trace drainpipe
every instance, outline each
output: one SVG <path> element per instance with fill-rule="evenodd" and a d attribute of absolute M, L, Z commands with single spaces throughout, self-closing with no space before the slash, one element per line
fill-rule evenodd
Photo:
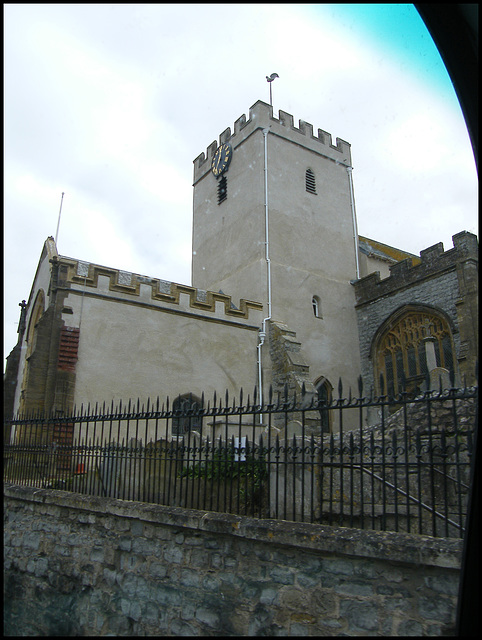
<path fill-rule="evenodd" d="M 357 224 L 355 208 L 354 192 L 353 185 L 352 174 L 353 168 L 350 166 L 346 166 L 347 171 L 349 183 L 350 197 L 350 201 L 352 214 L 353 230 L 353 234 L 355 250 L 356 276 L 357 281 L 360 277 L 359 260 L 359 244 Z"/>
<path fill-rule="evenodd" d="M 259 331 L 259 336 L 260 340 L 257 347 L 258 355 L 257 361 L 258 369 L 258 381 L 260 406 L 263 406 L 262 376 L 262 363 L 261 350 L 265 340 L 266 334 L 266 322 L 271 319 L 271 273 L 269 253 L 269 244 L 268 191 L 268 177 L 267 154 L 267 136 L 269 132 L 269 127 L 262 130 L 264 138 L 264 189 L 265 201 L 264 205 L 265 209 L 265 257 L 267 269 L 267 298 L 268 316 L 263 319 L 261 327 Z M 263 423 L 263 414 L 260 414 L 260 423 Z"/>

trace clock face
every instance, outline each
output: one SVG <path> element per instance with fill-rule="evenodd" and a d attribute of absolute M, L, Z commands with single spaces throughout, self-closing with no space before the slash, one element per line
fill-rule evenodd
<path fill-rule="evenodd" d="M 232 152 L 232 147 L 229 143 L 225 143 L 218 147 L 215 153 L 213 158 L 211 167 L 213 174 L 217 177 L 224 173 L 228 169 L 231 159 L 233 151 Z"/>

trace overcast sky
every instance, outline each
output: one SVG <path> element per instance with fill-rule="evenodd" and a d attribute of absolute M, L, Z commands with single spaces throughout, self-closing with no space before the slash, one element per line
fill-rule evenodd
<path fill-rule="evenodd" d="M 4 199 L 5 357 L 16 343 L 20 300 L 27 299 L 45 238 L 56 235 L 62 191 L 64 197 L 57 245 L 61 255 L 190 285 L 193 160 L 258 100 L 270 101 L 266 76 L 276 71 L 280 77 L 272 84 L 274 115 L 281 109 L 314 125 L 352 144 L 353 174 L 359 234 L 414 253 L 441 241 L 446 250 L 452 247 L 451 236 L 465 229 L 477 234 L 477 179 L 471 146 L 457 98 L 434 44 L 413 5 L 194 4 L 4 4 L 4 78 L 5 96 Z"/>

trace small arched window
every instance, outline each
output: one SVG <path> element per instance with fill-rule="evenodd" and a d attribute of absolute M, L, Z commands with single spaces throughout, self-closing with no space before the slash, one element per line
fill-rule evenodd
<path fill-rule="evenodd" d="M 330 433 L 331 417 L 329 407 L 332 400 L 332 386 L 326 378 L 321 378 L 315 385 L 320 415 L 321 427 L 322 433 Z"/>
<path fill-rule="evenodd" d="M 317 195 L 316 188 L 315 173 L 309 168 L 307 170 L 306 168 L 305 181 L 306 191 L 313 194 Z"/>
<path fill-rule="evenodd" d="M 201 423 L 201 416 L 198 414 L 201 407 L 201 401 L 190 393 L 182 396 L 178 396 L 173 403 L 172 434 L 174 436 L 181 436 L 190 432 L 191 431 L 199 431 Z"/>
<path fill-rule="evenodd" d="M 316 295 L 312 297 L 312 305 L 314 316 L 318 318 L 322 318 L 321 303 L 320 298 Z"/>

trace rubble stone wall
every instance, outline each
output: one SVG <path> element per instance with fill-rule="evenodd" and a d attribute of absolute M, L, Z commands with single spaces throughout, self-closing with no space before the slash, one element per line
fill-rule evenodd
<path fill-rule="evenodd" d="M 326 635 L 448 635 L 454 630 L 462 545 L 462 540 L 437 539 L 416 535 L 369 531 L 244 517 L 73 494 L 65 492 L 7 485 L 4 490 L 5 578 L 5 635 Z"/>

